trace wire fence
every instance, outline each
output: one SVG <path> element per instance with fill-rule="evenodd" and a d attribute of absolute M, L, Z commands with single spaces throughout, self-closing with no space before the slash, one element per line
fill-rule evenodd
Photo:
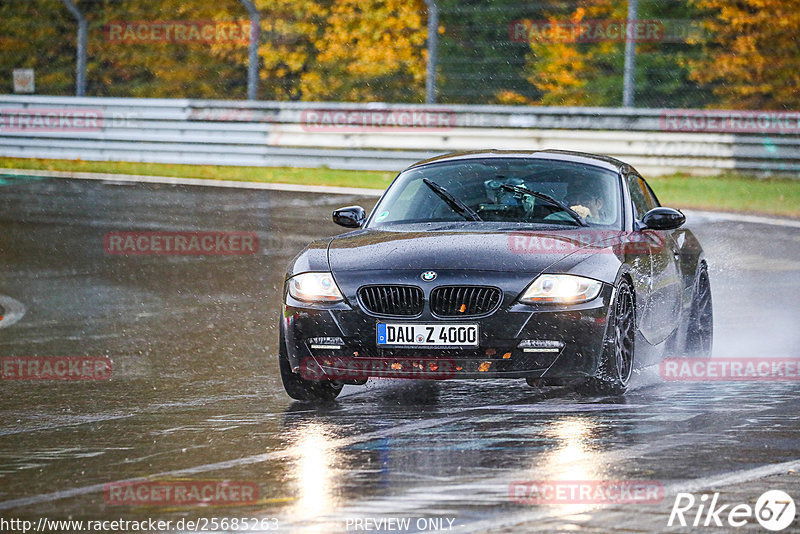
<path fill-rule="evenodd" d="M 330 101 L 465 104 L 492 104 L 607 107 L 622 106 L 626 67 L 630 71 L 632 106 L 647 108 L 689 108 L 796 109 L 797 79 L 785 77 L 800 56 L 795 37 L 796 16 L 772 27 L 758 18 L 732 35 L 713 0 L 633 0 L 621 3 L 608 0 L 536 0 L 532 1 L 386 0 L 220 0 L 209 2 L 177 0 L 4 0 L 0 5 L 0 93 L 124 97 Z M 726 47 L 749 35 L 754 44 L 771 39 L 773 48 L 766 56 L 773 68 L 760 70 L 767 79 L 756 79 L 745 70 L 714 71 L 725 62 Z M 433 36 L 428 30 L 432 9 L 436 12 Z"/>

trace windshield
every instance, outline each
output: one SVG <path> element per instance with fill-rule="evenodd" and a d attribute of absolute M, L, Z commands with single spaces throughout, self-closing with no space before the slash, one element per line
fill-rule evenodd
<path fill-rule="evenodd" d="M 555 225 L 569 227 L 589 226 L 618 229 L 621 225 L 618 175 L 612 171 L 586 164 L 541 159 L 500 158 L 496 159 L 469 160 L 434 164 L 405 171 L 395 181 L 375 209 L 367 227 L 374 228 L 390 225 L 432 222 L 472 221 L 476 224 L 496 222 Z"/>

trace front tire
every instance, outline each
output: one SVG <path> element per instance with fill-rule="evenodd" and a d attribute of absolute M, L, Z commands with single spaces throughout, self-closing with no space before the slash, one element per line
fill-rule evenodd
<path fill-rule="evenodd" d="M 278 357 L 281 377 L 284 388 L 287 394 L 292 398 L 299 401 L 322 402 L 329 402 L 335 399 L 339 394 L 344 386 L 340 383 L 328 380 L 307 380 L 303 378 L 298 374 L 292 371 L 291 366 L 286 355 L 286 349 L 285 340 L 282 327 L 281 326 L 280 344 Z"/>
<path fill-rule="evenodd" d="M 628 387 L 633 370 L 636 326 L 635 319 L 635 307 L 633 291 L 628 281 L 623 281 L 619 287 L 614 305 L 613 322 L 613 339 L 605 346 L 597 374 L 580 385 L 578 391 L 584 394 L 593 395 L 603 394 L 614 395 L 624 394 Z"/>
<path fill-rule="evenodd" d="M 686 347 L 687 356 L 699 358 L 710 358 L 713 345 L 713 309 L 709 276 L 706 265 L 702 264 L 695 281 L 690 314 L 687 328 Z"/>

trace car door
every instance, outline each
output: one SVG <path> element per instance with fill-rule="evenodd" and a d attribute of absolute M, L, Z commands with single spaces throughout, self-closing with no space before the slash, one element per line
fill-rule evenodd
<path fill-rule="evenodd" d="M 643 291 L 636 296 L 644 299 L 640 310 L 640 330 L 650 344 L 660 344 L 677 328 L 680 315 L 681 281 L 678 263 L 679 259 L 677 248 L 673 235 L 675 231 L 655 230 L 643 228 L 640 221 L 648 210 L 660 206 L 657 199 L 641 176 L 631 172 L 627 177 L 635 217 L 639 226 L 637 232 L 641 232 L 640 241 L 647 244 L 650 272 L 649 277 L 643 272 L 643 279 L 638 281 L 639 290 Z"/>

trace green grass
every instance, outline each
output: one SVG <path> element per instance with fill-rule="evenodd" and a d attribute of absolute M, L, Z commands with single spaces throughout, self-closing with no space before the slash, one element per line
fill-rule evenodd
<path fill-rule="evenodd" d="M 397 173 L 374 171 L 354 171 L 319 168 L 272 168 L 120 162 L 93 162 L 89 161 L 0 158 L 0 168 L 33 169 L 151 175 L 278 183 L 339 186 L 384 189 Z M 771 214 L 787 216 L 800 217 L 800 180 L 788 178 L 761 178 L 740 174 L 728 173 L 716 176 L 692 176 L 681 174 L 647 179 L 662 203 L 670 207 Z"/>
<path fill-rule="evenodd" d="M 0 157 L 0 168 L 26 169 L 147 175 L 241 181 L 272 183 L 283 183 L 385 189 L 398 173 L 375 171 L 355 171 L 320 168 L 292 168 L 246 167 L 127 162 L 99 162 L 79 160 L 67 160 L 4 158 Z"/>
<path fill-rule="evenodd" d="M 761 178 L 738 174 L 727 173 L 716 176 L 689 176 L 682 174 L 651 178 L 647 180 L 663 205 L 680 208 L 689 208 L 719 211 L 748 212 L 800 217 L 800 180 L 788 178 Z"/>

